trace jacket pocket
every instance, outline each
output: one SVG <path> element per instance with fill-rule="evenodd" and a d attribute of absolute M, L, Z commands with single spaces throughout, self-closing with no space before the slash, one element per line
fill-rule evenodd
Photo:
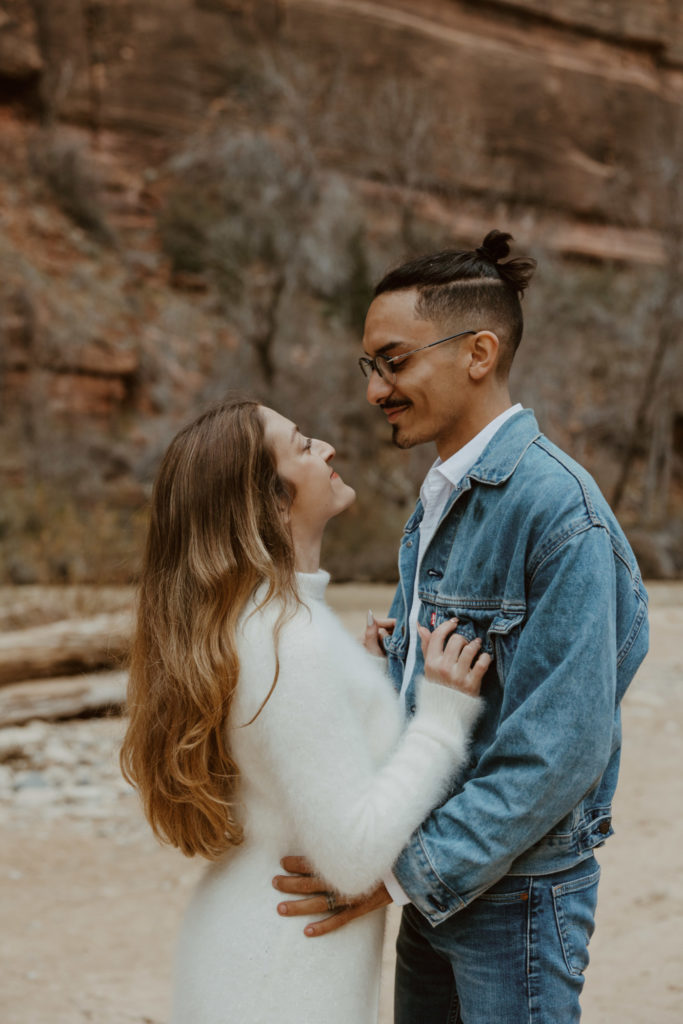
<path fill-rule="evenodd" d="M 495 615 L 488 629 L 488 638 L 491 651 L 492 650 L 500 683 L 503 687 L 518 644 L 519 634 L 522 625 L 525 619 L 525 610 L 502 610 Z"/>

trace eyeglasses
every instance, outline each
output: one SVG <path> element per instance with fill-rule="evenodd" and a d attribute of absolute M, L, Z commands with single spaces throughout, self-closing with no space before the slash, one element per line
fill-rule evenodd
<path fill-rule="evenodd" d="M 466 330 L 413 350 L 390 357 L 379 355 L 373 358 L 367 357 L 361 357 L 358 361 L 361 371 L 367 379 L 375 370 L 382 379 L 392 384 L 396 384 L 396 373 L 391 364 L 399 363 L 406 358 L 421 351 L 432 348 L 445 342 L 467 335 L 476 334 L 475 330 Z"/>

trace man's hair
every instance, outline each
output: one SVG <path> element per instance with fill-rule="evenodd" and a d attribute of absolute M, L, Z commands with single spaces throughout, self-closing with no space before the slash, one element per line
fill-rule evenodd
<path fill-rule="evenodd" d="M 447 250 L 410 260 L 386 274 L 374 289 L 375 298 L 383 293 L 414 288 L 419 292 L 414 311 L 422 319 L 438 321 L 448 328 L 492 330 L 500 337 L 501 351 L 498 366 L 498 375 L 507 375 L 523 334 L 521 299 L 536 266 L 536 260 L 526 257 L 509 259 L 511 235 L 494 229 L 487 234 L 482 245 L 473 250 Z"/>

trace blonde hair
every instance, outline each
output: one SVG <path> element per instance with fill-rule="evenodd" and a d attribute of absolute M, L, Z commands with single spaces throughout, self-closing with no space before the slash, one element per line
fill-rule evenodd
<path fill-rule="evenodd" d="M 297 604 L 293 543 L 283 512 L 291 500 L 291 490 L 277 473 L 275 458 L 267 444 L 257 401 L 234 397 L 209 410 L 176 435 L 163 458 L 154 488 L 143 569 L 138 592 L 136 629 L 131 654 L 128 699 L 129 722 L 120 756 L 122 773 L 139 791 L 148 820 L 158 838 L 179 848 L 188 856 L 199 854 L 213 860 L 244 838 L 236 810 L 236 786 L 240 773 L 226 744 L 225 727 L 239 675 L 236 630 L 241 613 L 257 585 L 268 583 L 263 603 L 279 598 L 283 602 L 273 642 L 288 611 Z M 267 700 L 277 682 L 277 669 Z"/>

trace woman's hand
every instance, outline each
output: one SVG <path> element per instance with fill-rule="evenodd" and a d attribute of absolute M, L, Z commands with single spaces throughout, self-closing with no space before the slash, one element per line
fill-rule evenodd
<path fill-rule="evenodd" d="M 361 641 L 363 645 L 370 654 L 380 657 L 386 657 L 386 653 L 382 642 L 384 638 L 392 633 L 397 619 L 391 618 L 376 620 L 371 610 L 368 610 L 367 623 L 365 631 Z"/>
<path fill-rule="evenodd" d="M 450 618 L 431 633 L 426 627 L 418 625 L 424 660 L 424 675 L 429 680 L 458 690 L 473 697 L 479 695 L 482 680 L 492 661 L 490 654 L 480 653 L 482 641 L 478 638 L 470 642 L 454 631 L 458 620 Z"/>

